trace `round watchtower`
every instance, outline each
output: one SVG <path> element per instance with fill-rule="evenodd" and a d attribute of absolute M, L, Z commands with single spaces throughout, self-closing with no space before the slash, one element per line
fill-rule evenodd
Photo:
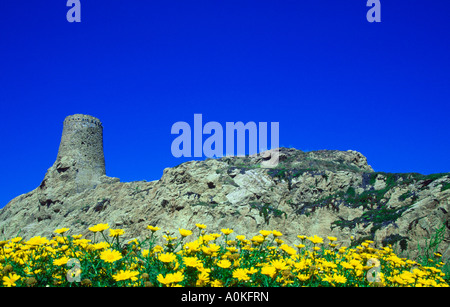
<path fill-rule="evenodd" d="M 65 158 L 73 159 L 76 164 L 76 170 L 75 179 L 78 191 L 93 188 L 98 184 L 101 176 L 106 175 L 104 154 L 103 149 L 103 126 L 99 119 L 88 115 L 78 114 L 65 117 L 62 136 L 57 158 L 57 162 Z"/>

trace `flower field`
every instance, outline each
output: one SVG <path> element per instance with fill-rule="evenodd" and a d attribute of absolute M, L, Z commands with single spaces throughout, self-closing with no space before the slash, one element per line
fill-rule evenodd
<path fill-rule="evenodd" d="M 439 254 L 425 266 L 414 261 L 398 257 L 391 247 L 376 248 L 371 240 L 354 247 L 341 246 L 335 237 L 298 236 L 298 244 L 291 246 L 282 241 L 282 232 L 263 230 L 251 238 L 235 234 L 232 229 L 222 229 L 220 233 L 209 233 L 204 224 L 198 224 L 191 230 L 181 229 L 175 234 L 161 231 L 158 227 L 147 226 L 148 236 L 142 241 L 121 242 L 122 229 L 110 229 L 109 224 L 99 224 L 89 228 L 94 238 L 89 240 L 79 235 L 67 235 L 69 228 L 56 229 L 54 238 L 49 239 L 37 236 L 26 241 L 19 237 L 0 242 L 0 269 L 1 287 L 114 287 L 118 286 L 137 287 L 176 287 L 180 286 L 199 287 L 271 287 L 288 286 L 292 287 L 311 286 L 345 287 L 400 286 L 432 287 L 449 286 L 448 277 L 442 271 L 443 263 L 439 261 Z"/>

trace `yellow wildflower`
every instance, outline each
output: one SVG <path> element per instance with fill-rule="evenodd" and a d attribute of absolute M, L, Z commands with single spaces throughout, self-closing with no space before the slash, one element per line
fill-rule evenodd
<path fill-rule="evenodd" d="M 268 276 L 272 278 L 273 278 L 276 273 L 276 271 L 275 267 L 271 266 L 267 266 L 267 265 L 261 268 L 261 274 L 263 274 Z"/>
<path fill-rule="evenodd" d="M 110 247 L 110 244 L 108 242 L 102 241 L 103 242 L 96 243 L 91 245 L 91 248 L 94 250 L 98 250 L 105 249 Z"/>
<path fill-rule="evenodd" d="M 271 261 L 271 265 L 278 270 L 284 270 L 289 268 L 287 264 L 284 260 L 277 260 L 279 259 Z"/>
<path fill-rule="evenodd" d="M 109 236 L 112 237 L 117 237 L 124 234 L 126 232 L 122 229 L 114 229 L 116 230 L 110 229 L 110 233 Z"/>
<path fill-rule="evenodd" d="M 21 277 L 15 273 L 9 273 L 9 275 L 8 276 L 4 276 L 2 280 L 3 280 L 3 285 L 7 287 L 15 287 L 16 285 L 16 283 L 15 282 L 22 278 Z"/>
<path fill-rule="evenodd" d="M 109 225 L 107 224 L 100 224 L 102 223 L 98 224 L 89 228 L 90 231 L 95 233 L 96 232 L 101 232 L 109 228 Z"/>
<path fill-rule="evenodd" d="M 227 228 L 225 229 L 221 229 L 221 232 L 226 235 L 228 235 L 234 232 L 233 231 L 232 229 Z"/>
<path fill-rule="evenodd" d="M 106 262 L 112 263 L 116 261 L 121 259 L 122 257 L 121 253 L 119 251 L 115 250 L 108 249 L 101 252 L 100 257 L 100 259 L 104 260 Z"/>
<path fill-rule="evenodd" d="M 254 244 L 259 244 L 263 242 L 264 242 L 265 238 L 261 236 L 257 235 L 258 236 L 254 236 L 251 240 Z"/>
<path fill-rule="evenodd" d="M 306 238 L 314 244 L 318 244 L 323 243 L 323 238 L 319 237 L 316 235 L 315 235 L 311 237 L 308 237 Z"/>
<path fill-rule="evenodd" d="M 49 242 L 49 240 L 44 237 L 36 236 L 34 237 L 33 237 L 24 244 L 26 244 L 34 246 L 42 245 L 50 243 Z"/>
<path fill-rule="evenodd" d="M 160 230 L 160 228 L 155 226 L 149 225 L 148 224 L 147 229 L 148 229 L 152 231 L 152 232 L 156 232 L 156 231 Z"/>
<path fill-rule="evenodd" d="M 243 235 L 238 235 L 237 234 L 236 239 L 240 241 L 244 241 L 245 240 L 245 236 Z"/>
<path fill-rule="evenodd" d="M 223 287 L 223 285 L 222 281 L 218 280 L 215 280 L 211 282 L 211 287 Z"/>
<path fill-rule="evenodd" d="M 237 278 L 240 281 L 246 281 L 250 280 L 250 278 L 247 274 L 247 270 L 245 269 L 239 268 L 233 271 L 233 278 Z"/>
<path fill-rule="evenodd" d="M 274 237 L 278 237 L 284 235 L 282 233 L 276 230 L 274 230 L 273 229 L 272 234 Z"/>
<path fill-rule="evenodd" d="M 64 256 L 58 259 L 55 259 L 53 262 L 54 265 L 59 266 L 65 265 L 70 259 L 68 257 Z"/>
<path fill-rule="evenodd" d="M 159 260 L 165 263 L 169 263 L 175 261 L 176 259 L 176 255 L 172 253 L 168 252 L 167 253 L 161 254 L 158 257 Z"/>
<path fill-rule="evenodd" d="M 139 273 L 138 271 L 122 270 L 120 270 L 120 271 L 112 276 L 113 277 L 115 281 L 121 281 L 125 280 L 130 279 L 133 281 L 135 281 L 139 278 L 135 277 L 140 274 Z"/>
<path fill-rule="evenodd" d="M 282 250 L 291 256 L 296 254 L 296 250 L 295 249 L 291 247 L 286 244 L 282 244 L 280 247 L 281 251 Z"/>
<path fill-rule="evenodd" d="M 345 283 L 347 282 L 347 278 L 345 276 L 336 274 L 337 273 L 334 273 L 333 278 L 333 280 L 337 283 Z"/>
<path fill-rule="evenodd" d="M 310 277 L 310 275 L 304 274 L 299 273 L 297 276 L 297 278 L 301 281 L 305 281 L 309 279 Z"/>
<path fill-rule="evenodd" d="M 231 266 L 231 262 L 229 260 L 225 259 L 220 261 L 217 263 L 217 267 L 218 266 L 222 268 L 226 268 L 225 269 L 230 267 Z"/>
<path fill-rule="evenodd" d="M 192 267 L 196 268 L 197 267 L 201 264 L 200 260 L 196 257 L 183 257 L 183 261 L 187 268 L 188 267 Z"/>
<path fill-rule="evenodd" d="M 68 231 L 70 229 L 68 228 L 59 228 L 61 229 L 56 229 L 54 232 L 58 234 L 62 234 Z"/>
<path fill-rule="evenodd" d="M 260 230 L 259 233 L 265 237 L 266 237 L 272 233 L 272 231 L 264 230 Z"/>
<path fill-rule="evenodd" d="M 192 235 L 192 231 L 184 229 L 181 229 L 180 227 L 179 232 L 182 237 L 186 237 Z"/>

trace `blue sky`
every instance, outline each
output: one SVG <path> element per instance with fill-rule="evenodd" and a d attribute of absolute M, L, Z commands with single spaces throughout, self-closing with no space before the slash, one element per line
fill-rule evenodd
<path fill-rule="evenodd" d="M 185 121 L 193 125 L 194 113 L 203 113 L 203 121 L 232 122 L 280 122 L 280 145 L 308 151 L 321 149 L 356 150 L 362 152 L 376 171 L 429 173 L 450 172 L 449 112 L 450 82 L 450 1 L 381 0 L 381 23 L 368 23 L 366 0 L 347 1 L 249 0 L 81 1 L 81 23 L 68 23 L 66 1 L 25 1 L 1 0 L 0 5 L 0 133 L 1 147 L 0 208 L 13 198 L 37 187 L 56 158 L 64 119 L 68 114 L 83 113 L 98 117 L 104 124 L 104 146 L 107 174 L 125 181 L 160 179 L 163 169 L 190 160 L 171 156 L 171 144 L 176 136 L 170 134 L 171 126 L 178 121 Z"/>

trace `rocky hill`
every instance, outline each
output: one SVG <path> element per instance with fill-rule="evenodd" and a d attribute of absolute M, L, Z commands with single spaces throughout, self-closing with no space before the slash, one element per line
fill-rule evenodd
<path fill-rule="evenodd" d="M 425 245 L 425 239 L 434 235 L 436 229 L 442 227 L 444 239 L 439 248 L 445 259 L 450 259 L 450 174 L 423 175 L 414 173 L 397 174 L 374 172 L 363 155 L 354 151 L 336 151 L 328 150 L 305 152 L 295 149 L 279 148 L 279 164 L 274 168 L 265 168 L 264 164 L 274 151 L 248 157 L 229 157 L 187 162 L 165 170 L 161 179 L 156 181 L 122 182 L 118 179 L 102 176 L 95 188 L 79 191 L 76 187 L 77 160 L 62 156 L 48 171 L 40 186 L 28 193 L 13 199 L 0 212 L 0 231 L 2 237 L 10 238 L 18 235 L 27 238 L 38 235 L 50 237 L 55 229 L 68 226 L 71 234 L 83 234 L 90 238 L 88 227 L 100 223 L 108 223 L 112 228 L 124 228 L 126 238 L 142 238 L 148 234 L 147 225 L 155 225 L 178 234 L 178 228 L 193 229 L 196 223 L 205 223 L 211 231 L 218 231 L 222 228 L 233 228 L 236 233 L 252 236 L 262 229 L 276 229 L 282 232 L 287 243 L 297 243 L 299 234 L 337 237 L 340 242 L 348 245 L 366 239 L 372 239 L 380 246 L 392 244 L 399 253 L 414 258 L 417 254 L 417 245 Z M 350 236 L 354 236 L 354 241 L 350 241 Z"/>

